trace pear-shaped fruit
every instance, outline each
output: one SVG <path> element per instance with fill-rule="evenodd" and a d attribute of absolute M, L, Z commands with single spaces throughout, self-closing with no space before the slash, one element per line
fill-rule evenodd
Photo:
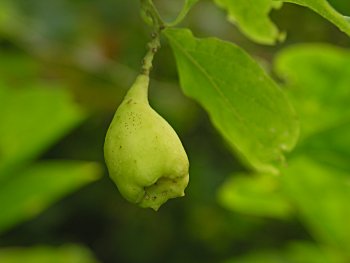
<path fill-rule="evenodd" d="M 176 133 L 166 120 L 150 107 L 148 100 L 148 95 L 149 77 L 145 75 L 139 75 L 116 112 L 106 136 L 104 148 L 104 153 L 106 162 L 110 176 L 116 184 L 120 192 L 128 201 L 139 204 L 142 207 L 150 207 L 156 210 L 169 199 L 181 196 L 184 196 L 184 190 L 188 184 L 189 176 L 188 172 L 189 168 L 189 163 L 186 153 L 180 140 Z"/>

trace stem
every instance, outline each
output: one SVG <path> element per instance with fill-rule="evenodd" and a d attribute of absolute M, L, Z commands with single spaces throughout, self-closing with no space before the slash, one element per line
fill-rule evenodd
<path fill-rule="evenodd" d="M 148 51 L 145 56 L 142 62 L 142 66 L 141 73 L 147 76 L 149 76 L 149 74 L 152 69 L 152 63 L 154 56 L 161 46 L 160 43 L 160 35 L 161 31 L 165 28 L 165 25 L 158 12 L 152 0 L 141 0 L 141 4 L 143 11 L 147 17 L 151 19 L 153 27 L 153 32 L 151 35 L 152 39 L 151 40 L 147 45 L 148 47 Z"/>
<path fill-rule="evenodd" d="M 152 69 L 152 63 L 154 56 L 160 47 L 161 47 L 160 42 L 160 37 L 159 32 L 156 32 L 152 33 L 152 40 L 147 44 L 148 48 L 148 51 L 142 61 L 142 66 L 141 73 L 145 75 L 149 76 L 149 74 Z"/>
<path fill-rule="evenodd" d="M 152 0 L 141 0 L 141 5 L 142 9 L 146 16 L 150 18 L 152 21 L 152 22 L 154 29 L 163 29 L 165 26 L 165 24 L 162 19 L 159 13 Z"/>

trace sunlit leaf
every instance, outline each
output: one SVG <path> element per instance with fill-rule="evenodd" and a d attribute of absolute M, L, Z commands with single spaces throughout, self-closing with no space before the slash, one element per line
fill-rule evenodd
<path fill-rule="evenodd" d="M 301 118 L 301 133 L 304 138 L 312 134 L 337 125 L 350 118 L 350 109 L 348 106 L 350 98 L 349 85 L 350 87 L 350 52 L 343 49 L 323 44 L 303 44 L 301 45 L 293 46 L 285 49 L 279 53 L 276 59 L 275 66 L 277 73 L 283 78 L 287 80 L 287 86 L 291 98 Z"/>
<path fill-rule="evenodd" d="M 350 119 L 348 122 L 339 124 L 339 125 L 323 131 L 309 138 L 303 144 L 298 150 L 299 153 L 302 152 L 309 155 L 313 159 L 317 160 L 322 163 L 326 164 L 338 169 L 342 169 L 348 172 L 350 177 L 350 135 Z"/>
<path fill-rule="evenodd" d="M 347 1 L 341 0 L 327 0 L 336 10 L 345 15 L 350 15 L 350 6 Z"/>
<path fill-rule="evenodd" d="M 2 212 L 0 216 L 0 233 L 23 221 L 34 217 L 60 198 L 97 179 L 100 175 L 100 168 L 98 164 L 89 162 L 67 161 L 51 161 L 38 163 L 30 166 L 0 184 L 0 205 Z"/>
<path fill-rule="evenodd" d="M 61 88 L 50 87 L 46 86 L 37 86 L 32 88 L 14 89 L 10 89 L 2 88 L 2 95 L 0 98 L 0 178 L 7 176 L 13 168 L 17 168 L 24 163 L 35 158 L 60 138 L 83 120 L 84 115 L 66 91 Z"/>
<path fill-rule="evenodd" d="M 350 196 L 350 183 L 348 174 L 340 170 L 334 169 L 321 163 L 315 162 L 309 157 L 301 156 L 290 161 L 289 165 L 284 170 L 283 178 L 286 193 L 299 211 L 300 217 L 313 234 L 316 239 L 337 249 L 340 249 L 349 254 L 350 248 L 350 226 L 349 222 L 350 214 L 349 204 Z"/>
<path fill-rule="evenodd" d="M 279 32 L 278 28 L 274 24 L 269 17 L 270 11 L 274 8 L 279 8 L 281 5 L 281 3 L 270 0 L 214 0 L 215 3 L 221 7 L 227 10 L 228 16 L 228 20 L 237 25 L 243 33 L 251 39 L 259 43 L 264 44 L 274 44 L 278 41 L 284 39 L 284 34 Z"/>
<path fill-rule="evenodd" d="M 31 263 L 91 263 L 96 263 L 98 262 L 92 254 L 88 249 L 82 246 L 69 244 L 58 247 L 40 246 L 34 247 L 18 248 L 20 247 L 12 248 L 4 248 L 0 249 L 0 262 L 7 263 L 24 263 L 22 262 Z"/>
<path fill-rule="evenodd" d="M 287 81 L 286 85 L 291 99 L 301 119 L 301 143 L 299 151 L 307 152 L 313 158 L 319 159 L 323 162 L 345 168 L 350 171 L 350 139 L 349 135 L 350 131 L 350 110 L 349 106 L 350 96 L 350 51 L 329 45 L 319 44 L 304 44 L 287 48 L 278 54 L 275 65 L 277 73 Z"/>
<path fill-rule="evenodd" d="M 296 4 L 307 7 L 316 12 L 331 22 L 335 25 L 342 31 L 346 33 L 346 34 L 350 36 L 350 21 L 348 17 L 344 16 L 335 10 L 327 1 L 328 0 L 283 0 L 283 2 L 287 2 Z M 273 1 L 281 2 L 281 0 L 275 0 Z"/>
<path fill-rule="evenodd" d="M 175 54 L 181 86 L 185 93 L 199 102 L 208 112 L 214 124 L 231 146 L 247 164 L 259 171 L 277 173 L 274 164 L 279 163 L 283 160 L 283 152 L 292 150 L 298 137 L 298 124 L 294 111 L 287 100 L 282 90 L 266 74 L 255 61 L 251 58 L 240 48 L 230 43 L 213 38 L 203 39 L 195 38 L 189 30 L 181 29 L 168 29 L 164 32 L 169 41 Z"/>
<path fill-rule="evenodd" d="M 240 175 L 236 175 L 223 184 L 219 192 L 219 201 L 224 207 L 237 212 L 258 216 L 277 218 L 285 218 L 289 216 L 293 210 L 290 203 L 283 194 L 280 184 L 280 178 L 272 175 L 253 175 L 244 174 Z"/>

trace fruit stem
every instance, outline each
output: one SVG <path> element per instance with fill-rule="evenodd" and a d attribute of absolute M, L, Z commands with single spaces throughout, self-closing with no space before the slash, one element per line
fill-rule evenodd
<path fill-rule="evenodd" d="M 149 76 L 149 74 L 152 69 L 152 63 L 154 56 L 160 47 L 161 47 L 160 42 L 160 34 L 163 29 L 165 29 L 165 25 L 158 12 L 152 1 L 153 0 L 141 0 L 141 3 L 143 10 L 148 17 L 152 20 L 153 28 L 153 32 L 151 35 L 151 41 L 147 44 L 148 50 L 143 60 L 142 61 L 142 68 L 141 73 L 147 76 Z"/>
<path fill-rule="evenodd" d="M 141 73 L 147 76 L 149 76 L 149 74 L 152 69 L 152 63 L 154 56 L 160 47 L 160 39 L 158 31 L 157 33 L 152 33 L 152 40 L 147 44 L 148 48 L 148 51 L 142 61 L 142 66 Z"/>

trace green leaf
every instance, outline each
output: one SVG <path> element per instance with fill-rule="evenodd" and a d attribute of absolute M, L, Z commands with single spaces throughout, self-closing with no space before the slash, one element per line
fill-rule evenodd
<path fill-rule="evenodd" d="M 350 153 L 350 110 L 348 106 L 350 99 L 349 87 L 350 85 L 350 51 L 336 47 L 322 44 L 304 44 L 287 48 L 278 54 L 275 65 L 276 70 L 279 75 L 287 81 L 286 85 L 291 99 L 298 112 L 301 119 L 301 141 L 296 153 L 299 152 L 307 153 L 311 157 L 329 165 L 350 171 L 350 162 L 349 164 Z"/>
<path fill-rule="evenodd" d="M 201 39 L 194 38 L 190 30 L 180 29 L 168 29 L 164 31 L 175 54 L 181 86 L 186 95 L 195 99 L 205 108 L 214 124 L 231 146 L 248 165 L 259 171 L 269 173 L 279 173 L 274 165 L 279 164 L 283 158 L 283 152 L 291 150 L 295 145 L 298 135 L 298 124 L 295 113 L 286 98 L 284 93 L 275 83 L 261 68 L 257 63 L 238 47 L 230 43 L 213 38 Z"/>
<path fill-rule="evenodd" d="M 309 138 L 299 147 L 297 153 L 303 153 L 308 155 L 313 159 L 330 166 L 334 168 L 341 169 L 349 173 L 350 177 L 350 136 L 349 138 L 350 130 L 350 120 L 346 123 L 342 123 L 338 125 L 317 134 Z"/>
<path fill-rule="evenodd" d="M 184 6 L 183 7 L 176 19 L 172 22 L 171 23 L 167 23 L 167 26 L 172 27 L 172 26 L 176 26 L 178 24 L 185 18 L 187 14 L 190 10 L 198 1 L 199 0 L 185 0 Z"/>
<path fill-rule="evenodd" d="M 288 166 L 284 170 L 284 176 L 282 176 L 286 193 L 299 211 L 299 216 L 313 234 L 315 238 L 321 242 L 350 255 L 350 226 L 349 222 L 350 214 L 349 204 L 350 196 L 349 174 L 314 161 L 308 157 L 300 156 L 291 160 Z"/>
<path fill-rule="evenodd" d="M 14 2 L 15 1 L 7 0 L 3 0 L 1 1 L 0 2 L 0 35 L 2 36 L 11 37 L 21 34 L 25 28 L 25 24 L 23 22 L 23 17 L 18 10 L 18 8 Z"/>
<path fill-rule="evenodd" d="M 339 263 L 344 261 L 334 261 L 335 259 L 339 259 L 339 257 L 336 258 L 325 250 L 323 250 L 315 244 L 308 242 L 294 241 L 289 244 L 285 249 L 273 250 L 268 250 L 253 252 L 241 257 L 227 261 L 226 263 L 334 263 L 336 262 Z"/>
<path fill-rule="evenodd" d="M 309 44 L 295 46 L 282 51 L 277 58 L 276 63 L 277 72 L 286 79 L 290 94 L 295 106 L 300 113 L 301 119 L 302 143 L 295 154 L 296 159 L 292 159 L 284 170 L 283 183 L 286 193 L 299 211 L 299 215 L 316 239 L 343 252 L 350 252 L 350 227 L 348 223 L 350 216 L 350 211 L 348 204 L 350 197 L 350 186 L 349 182 L 350 168 L 349 164 L 350 154 L 350 111 L 348 105 L 350 98 L 349 88 L 350 84 L 350 51 L 326 45 Z"/>
<path fill-rule="evenodd" d="M 25 248 L 4 248 L 0 249 L 0 262 L 7 263 L 24 263 L 22 262 L 31 263 L 91 263 L 96 263 L 98 262 L 92 254 L 88 249 L 82 246 L 70 244 L 57 247 L 41 246 Z"/>
<path fill-rule="evenodd" d="M 338 12 L 325 0 L 283 0 L 283 2 L 287 2 L 297 4 L 302 6 L 307 7 L 316 12 L 331 22 L 335 25 L 342 31 L 348 35 L 350 36 L 350 24 L 349 19 L 345 16 L 342 15 Z M 282 0 L 275 0 L 273 1 L 278 1 L 280 2 Z"/>
<path fill-rule="evenodd" d="M 287 48 L 278 54 L 275 63 L 275 68 L 278 75 L 286 80 L 290 97 L 299 114 L 301 121 L 301 131 L 302 137 L 307 137 L 319 132 L 329 129 L 350 120 L 350 109 L 348 106 L 350 98 L 349 88 L 350 84 L 350 51 L 325 44 L 303 44 Z"/>
<path fill-rule="evenodd" d="M 348 2 L 343 0 L 327 0 L 331 6 L 339 12 L 345 15 L 350 15 L 350 6 Z"/>
<path fill-rule="evenodd" d="M 35 164 L 30 166 L 0 184 L 0 207 L 4 213 L 0 213 L 0 233 L 27 219 L 34 217 L 60 198 L 89 183 L 97 179 L 100 175 L 100 167 L 97 163 L 72 161 L 51 161 Z"/>
<path fill-rule="evenodd" d="M 260 175 L 253 175 L 243 174 L 234 176 L 226 182 L 224 184 L 219 191 L 219 202 L 225 207 L 231 210 L 245 214 L 250 214 L 250 215 L 267 217 L 278 218 L 287 218 L 291 213 L 293 209 L 289 201 L 286 199 L 281 190 L 280 182 L 280 178 L 275 176 L 259 174 Z"/>
<path fill-rule="evenodd" d="M 12 89 L 1 88 L 0 107 L 0 179 L 8 175 L 10 171 L 35 158 L 60 138 L 83 120 L 84 115 L 66 91 L 60 88 L 41 86 L 37 86 L 32 88 Z"/>
<path fill-rule="evenodd" d="M 285 254 L 288 259 L 289 259 L 291 263 L 345 263 L 346 259 L 343 257 L 344 255 L 326 246 L 304 241 L 295 241 L 288 244 Z"/>
<path fill-rule="evenodd" d="M 252 40 L 258 43 L 271 45 L 276 43 L 276 42 L 284 39 L 284 34 L 281 34 L 275 24 L 270 20 L 269 15 L 270 11 L 274 8 L 279 8 L 282 3 L 275 2 L 271 0 L 213 0 L 217 5 L 227 10 L 228 16 L 228 20 L 237 25 L 244 34 Z"/>

